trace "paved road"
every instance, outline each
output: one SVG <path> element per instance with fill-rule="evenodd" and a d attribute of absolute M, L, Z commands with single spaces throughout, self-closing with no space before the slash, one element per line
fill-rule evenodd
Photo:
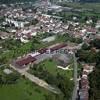
<path fill-rule="evenodd" d="M 74 52 L 73 51 L 73 55 L 74 65 L 74 88 L 72 96 L 72 100 L 76 100 L 77 98 L 77 91 L 79 87 L 78 75 L 77 72 L 78 68 L 77 63 L 77 59 Z M 83 41 L 82 43 L 80 43 L 77 47 L 77 49 L 81 49 L 84 43 Z"/>
<path fill-rule="evenodd" d="M 77 76 L 77 61 L 75 55 L 75 53 L 73 53 L 74 65 L 74 86 L 75 84 L 72 97 L 72 100 L 76 100 L 77 96 L 77 89 L 78 85 Z"/>

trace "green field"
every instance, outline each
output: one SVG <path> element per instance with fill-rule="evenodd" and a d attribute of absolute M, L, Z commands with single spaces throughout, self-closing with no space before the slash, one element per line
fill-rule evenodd
<path fill-rule="evenodd" d="M 68 12 L 63 12 L 56 14 L 59 16 L 63 16 L 61 17 L 67 18 L 68 16 L 68 18 L 73 15 L 76 16 L 83 17 L 84 16 L 93 17 L 94 16 L 100 18 L 100 3 L 78 3 L 72 2 L 74 3 L 70 3 L 66 2 L 68 3 L 61 3 L 60 5 L 64 6 L 65 7 L 72 7 L 70 8 L 81 10 L 80 14 L 79 12 L 70 12 L 72 11 Z"/>
<path fill-rule="evenodd" d="M 72 74 L 73 76 L 72 71 L 73 70 L 63 70 L 59 68 L 57 68 L 57 65 L 55 61 L 51 61 L 47 60 L 43 62 L 44 64 L 44 66 L 47 70 L 48 71 L 52 74 L 54 75 L 58 75 L 56 74 L 59 73 L 64 76 L 67 77 L 72 78 Z"/>
<path fill-rule="evenodd" d="M 98 9 L 99 11 L 100 7 L 100 3 L 78 3 L 72 2 L 74 3 L 68 3 L 68 2 L 61 5 L 71 7 L 75 8 L 79 8 L 88 9 L 92 9 L 97 10 Z"/>
<path fill-rule="evenodd" d="M 69 79 L 73 77 L 73 70 L 64 70 L 59 68 L 57 68 L 57 64 L 56 61 L 55 61 L 48 59 L 38 64 L 37 66 L 41 67 L 51 74 L 51 75 L 56 76 L 57 76 L 57 72 L 58 73 L 63 76 L 69 78 Z M 34 74 L 34 70 L 30 70 L 31 73 Z M 72 65 L 71 64 L 71 69 L 72 69 Z M 40 71 L 40 70 L 39 69 L 39 71 Z"/>
<path fill-rule="evenodd" d="M 19 79 L 17 83 L 12 85 L 6 85 L 0 86 L 0 100 L 46 100 L 45 97 L 49 95 L 51 95 L 51 97 L 55 97 L 54 96 L 53 94 L 38 86 L 31 82 L 24 79 Z"/>

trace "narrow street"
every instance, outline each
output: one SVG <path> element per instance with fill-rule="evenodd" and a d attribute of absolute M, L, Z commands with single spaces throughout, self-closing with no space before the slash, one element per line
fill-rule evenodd
<path fill-rule="evenodd" d="M 74 66 L 74 77 L 73 75 L 74 83 L 74 87 L 72 95 L 72 100 L 76 100 L 77 98 L 77 91 L 79 87 L 77 86 L 79 86 L 78 77 L 78 73 L 77 72 L 78 68 L 77 63 L 77 59 L 74 52 L 73 51 L 73 55 L 71 56 L 73 56 Z M 80 43 L 77 47 L 77 49 L 81 49 L 84 43 L 83 41 L 82 43 Z"/>
<path fill-rule="evenodd" d="M 74 63 L 74 87 L 72 96 L 72 100 L 76 100 L 77 96 L 77 88 L 78 84 L 77 77 L 77 62 L 74 51 L 73 53 L 73 57 Z"/>

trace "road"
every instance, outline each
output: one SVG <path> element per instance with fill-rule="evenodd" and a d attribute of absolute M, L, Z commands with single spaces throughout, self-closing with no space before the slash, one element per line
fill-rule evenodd
<path fill-rule="evenodd" d="M 57 89 L 56 89 L 44 81 L 33 75 L 27 72 L 24 73 L 24 74 L 26 78 L 27 78 L 38 85 L 54 93 L 59 94 L 61 92 Z"/>
<path fill-rule="evenodd" d="M 73 55 L 74 65 L 74 87 L 72 96 L 72 100 L 76 100 L 77 98 L 77 91 L 79 87 L 78 76 L 77 69 L 78 71 L 77 60 L 77 59 L 74 52 L 73 51 Z M 77 47 L 77 49 L 81 49 L 84 43 L 83 41 L 82 43 L 80 43 Z"/>
<path fill-rule="evenodd" d="M 72 100 L 76 100 L 77 96 L 77 88 L 78 84 L 77 77 L 77 61 L 75 55 L 75 53 L 73 53 L 74 66 L 74 88 L 72 96 Z"/>
<path fill-rule="evenodd" d="M 60 90 L 53 87 L 41 79 L 40 79 L 37 77 L 27 72 L 27 70 L 30 68 L 23 69 L 19 69 L 11 65 L 9 66 L 18 72 L 22 75 L 23 75 L 28 79 L 38 85 L 56 94 L 60 94 Z"/>

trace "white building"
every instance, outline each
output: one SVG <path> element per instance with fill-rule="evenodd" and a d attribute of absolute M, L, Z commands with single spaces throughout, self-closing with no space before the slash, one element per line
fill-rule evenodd
<path fill-rule="evenodd" d="M 51 42 L 55 40 L 56 38 L 56 36 L 52 36 L 48 37 L 42 40 L 42 42 Z"/>

